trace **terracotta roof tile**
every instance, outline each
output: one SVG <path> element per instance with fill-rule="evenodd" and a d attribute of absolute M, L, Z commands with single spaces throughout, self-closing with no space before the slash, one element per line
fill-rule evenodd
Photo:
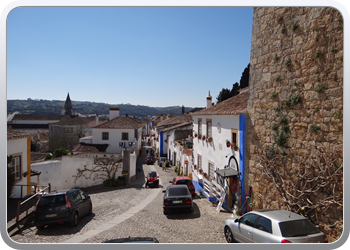
<path fill-rule="evenodd" d="M 237 114 L 245 112 L 247 108 L 249 91 L 247 91 L 243 93 L 232 97 L 217 104 L 209 108 L 198 111 L 191 114 L 192 116 L 203 115 L 226 115 Z"/>
<path fill-rule="evenodd" d="M 105 152 L 105 151 L 109 145 L 107 144 L 87 144 L 81 143 L 77 145 L 76 145 L 72 151 L 75 152 L 92 153 L 98 153 Z"/>
<path fill-rule="evenodd" d="M 178 115 L 168 119 L 162 121 L 157 124 L 157 127 L 167 126 L 171 126 L 182 123 L 192 123 L 192 119 L 191 115 L 185 114 L 181 115 Z"/>
<path fill-rule="evenodd" d="M 76 117 L 72 117 L 68 116 L 69 117 L 64 117 L 66 118 L 60 121 L 61 122 L 50 123 L 50 125 L 83 125 L 87 124 L 92 121 L 94 121 L 94 118 L 92 117 L 87 118 L 75 116 Z"/>
<path fill-rule="evenodd" d="M 61 115 L 52 115 L 34 114 L 16 114 L 13 118 L 12 120 L 61 120 Z"/>
<path fill-rule="evenodd" d="M 13 140 L 26 138 L 31 137 L 31 134 L 23 132 L 21 132 L 14 130 L 8 129 L 7 132 L 7 140 Z"/>
<path fill-rule="evenodd" d="M 109 121 L 95 127 L 93 128 L 103 128 L 122 129 L 138 129 L 142 127 L 141 123 L 140 123 L 135 119 L 131 117 L 127 116 L 119 116 Z"/>

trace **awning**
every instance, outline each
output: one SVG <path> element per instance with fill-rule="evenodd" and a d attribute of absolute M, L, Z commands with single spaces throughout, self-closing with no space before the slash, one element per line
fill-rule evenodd
<path fill-rule="evenodd" d="M 216 170 L 215 172 L 220 175 L 224 177 L 238 176 L 239 174 L 238 172 L 232 169 L 228 168 L 224 169 Z"/>

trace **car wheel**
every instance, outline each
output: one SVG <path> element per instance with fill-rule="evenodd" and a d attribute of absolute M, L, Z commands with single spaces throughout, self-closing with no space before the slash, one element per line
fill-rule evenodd
<path fill-rule="evenodd" d="M 235 242 L 233 236 L 231 229 L 227 226 L 226 226 L 224 230 L 225 237 L 227 242 L 229 243 L 233 243 Z"/>
<path fill-rule="evenodd" d="M 77 226 L 79 221 L 79 217 L 78 212 L 75 212 L 73 219 L 71 223 L 72 228 L 73 227 Z"/>
<path fill-rule="evenodd" d="M 92 213 L 92 203 L 90 203 L 90 207 L 88 213 L 88 215 L 91 215 Z"/>

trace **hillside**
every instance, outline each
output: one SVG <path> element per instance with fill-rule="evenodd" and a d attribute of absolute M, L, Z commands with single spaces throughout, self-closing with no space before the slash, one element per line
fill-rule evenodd
<path fill-rule="evenodd" d="M 109 114 L 109 107 L 116 107 L 120 108 L 120 115 L 125 115 L 141 117 L 153 116 L 159 113 L 168 113 L 177 115 L 181 114 L 182 110 L 181 106 L 161 107 L 152 107 L 139 105 L 125 104 L 112 104 L 89 102 L 72 101 L 73 108 L 75 108 L 77 112 L 84 115 L 93 114 L 105 115 Z M 61 107 L 63 108 L 65 101 L 57 100 L 36 100 L 29 99 L 25 100 L 7 100 L 7 115 L 17 111 L 23 114 L 60 114 Z M 185 112 L 187 112 L 193 109 L 185 106 Z"/>

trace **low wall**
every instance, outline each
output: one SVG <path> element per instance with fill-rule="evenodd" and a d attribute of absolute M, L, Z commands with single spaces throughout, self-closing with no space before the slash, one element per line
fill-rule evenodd
<path fill-rule="evenodd" d="M 39 179 L 39 185 L 46 185 L 51 184 L 51 190 L 61 190 L 70 189 L 74 187 L 88 187 L 102 184 L 104 180 L 100 179 L 97 179 L 81 177 L 76 180 L 74 179 L 78 169 L 83 169 L 85 166 L 90 169 L 94 166 L 94 158 L 78 155 L 71 155 L 69 156 L 63 156 L 62 158 L 55 160 L 51 160 L 38 163 L 31 164 L 31 169 L 36 171 L 41 172 Z M 136 179 L 136 166 L 137 158 L 136 153 L 130 154 L 130 181 Z M 118 176 L 122 176 L 122 165 L 121 168 L 117 170 L 116 179 Z M 37 177 L 35 176 L 31 178 L 31 183 L 37 183 Z"/>

